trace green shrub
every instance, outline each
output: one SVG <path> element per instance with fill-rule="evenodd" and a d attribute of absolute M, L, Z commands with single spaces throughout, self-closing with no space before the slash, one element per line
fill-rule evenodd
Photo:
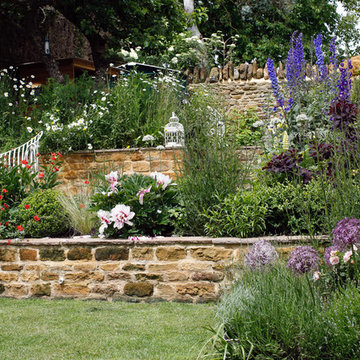
<path fill-rule="evenodd" d="M 229 130 L 232 135 L 237 146 L 245 146 L 258 145 L 262 136 L 262 131 L 258 127 L 254 127 L 254 124 L 260 120 L 257 114 L 254 110 L 241 111 L 237 110 L 234 110 L 227 114 L 229 126 Z"/>
<path fill-rule="evenodd" d="M 243 237 L 258 236 L 264 234 L 286 234 L 290 235 L 301 234 L 323 234 L 327 232 L 328 226 L 325 214 L 326 203 L 323 198 L 321 182 L 313 180 L 310 184 L 304 185 L 293 182 L 267 184 L 263 182 L 257 182 L 252 189 L 241 189 L 234 195 L 229 195 L 223 199 L 217 198 L 214 205 L 205 210 L 203 215 L 206 220 L 205 227 L 206 233 L 210 236 L 228 236 Z M 327 189 L 330 193 L 332 189 Z"/>
<path fill-rule="evenodd" d="M 205 212 L 206 221 L 205 228 L 207 235 L 217 237 L 227 236 L 240 237 L 246 237 L 262 235 L 265 231 L 266 225 L 265 219 L 268 212 L 268 206 L 264 200 L 260 198 L 259 193 L 252 190 L 243 190 L 234 195 L 231 195 L 218 203 Z"/>
<path fill-rule="evenodd" d="M 16 215 L 16 219 L 17 223 L 23 226 L 26 235 L 32 237 L 41 237 L 48 236 L 52 237 L 64 235 L 69 231 L 69 221 L 65 210 L 60 203 L 58 199 L 59 193 L 51 189 L 46 190 L 39 190 L 31 194 L 22 201 L 18 208 L 18 211 Z"/>

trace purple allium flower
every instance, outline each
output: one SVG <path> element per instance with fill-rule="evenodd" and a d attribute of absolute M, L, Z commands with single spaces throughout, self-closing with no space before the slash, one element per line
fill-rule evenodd
<path fill-rule="evenodd" d="M 295 272 L 302 274 L 317 270 L 320 264 L 320 257 L 318 252 L 310 246 L 299 246 L 294 250 L 290 252 L 287 263 L 287 267 Z"/>
<path fill-rule="evenodd" d="M 332 253 L 335 252 L 343 250 L 337 246 L 333 246 L 335 245 L 328 247 L 325 249 L 324 258 L 325 263 L 330 267 L 334 266 L 333 265 L 330 261 L 331 256 L 332 258 Z"/>
<path fill-rule="evenodd" d="M 263 270 L 266 266 L 273 265 L 278 259 L 278 254 L 275 248 L 268 241 L 260 240 L 255 243 L 252 246 L 247 252 L 245 256 L 244 265 L 249 267 L 252 270 Z"/>
<path fill-rule="evenodd" d="M 284 105 L 284 101 L 283 97 L 280 92 L 278 81 L 273 63 L 272 59 L 269 58 L 267 61 L 267 66 L 270 80 L 272 85 L 273 93 L 277 101 L 277 105 L 281 107 L 285 106 Z"/>
<path fill-rule="evenodd" d="M 314 40 L 315 49 L 315 53 L 317 58 L 316 64 L 318 69 L 320 72 L 320 79 L 324 79 L 327 75 L 327 70 L 324 60 L 323 52 L 321 47 L 322 43 L 322 36 L 320 33 Z"/>
<path fill-rule="evenodd" d="M 345 217 L 345 218 L 339 221 L 336 226 L 333 230 L 333 245 L 337 247 L 340 250 L 344 250 L 347 246 L 352 245 L 356 245 L 354 244 L 360 243 L 360 219 L 349 218 Z"/>

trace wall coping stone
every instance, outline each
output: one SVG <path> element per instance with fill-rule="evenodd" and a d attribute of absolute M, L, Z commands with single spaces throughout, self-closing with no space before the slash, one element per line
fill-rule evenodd
<path fill-rule="evenodd" d="M 136 246 L 167 245 L 178 245 L 176 244 L 190 245 L 251 245 L 259 240 L 265 240 L 281 244 L 291 244 L 310 240 L 311 236 L 268 236 L 252 238 L 214 238 L 198 236 L 199 237 L 159 237 L 148 239 L 141 239 L 137 241 L 133 241 L 128 239 L 112 239 L 90 238 L 51 238 L 13 239 L 9 244 L 8 240 L 0 240 L 0 245 L 8 245 L 21 247 L 24 246 L 52 246 L 85 245 L 89 246 L 118 245 Z M 329 239 L 327 235 L 313 236 L 312 238 L 326 243 Z"/>

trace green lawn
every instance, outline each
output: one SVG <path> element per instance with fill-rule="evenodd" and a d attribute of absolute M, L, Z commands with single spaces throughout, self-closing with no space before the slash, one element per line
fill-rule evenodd
<path fill-rule="evenodd" d="M 0 360 L 33 360 L 89 359 L 154 360 L 183 360 L 196 358 L 204 342 L 210 335 L 205 326 L 214 325 L 214 305 L 202 304 L 156 303 L 138 303 L 62 300 L 24 300 L 0 299 Z"/>

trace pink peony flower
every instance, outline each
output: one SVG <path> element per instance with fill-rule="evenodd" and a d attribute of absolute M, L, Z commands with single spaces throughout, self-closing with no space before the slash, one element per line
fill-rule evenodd
<path fill-rule="evenodd" d="M 156 180 L 158 186 L 162 186 L 162 189 L 165 190 L 167 186 L 171 183 L 172 179 L 168 176 L 161 173 L 156 172 L 152 172 L 150 175 L 152 178 Z"/>
<path fill-rule="evenodd" d="M 114 207 L 111 211 L 111 220 L 114 224 L 114 227 L 120 230 L 121 229 L 123 228 L 124 224 L 127 224 L 131 226 L 134 224 L 130 221 L 135 215 L 135 212 L 131 212 L 130 207 L 123 204 L 119 204 Z"/>
<path fill-rule="evenodd" d="M 139 198 L 139 202 L 142 206 L 143 204 L 144 198 L 145 194 L 150 192 L 152 186 L 148 187 L 150 188 L 145 189 L 141 189 L 137 194 L 137 195 Z"/>
<path fill-rule="evenodd" d="M 106 175 L 105 174 L 105 178 L 110 184 L 112 192 L 113 190 L 114 192 L 115 187 L 118 183 L 118 173 L 117 171 L 113 171 Z"/>
<path fill-rule="evenodd" d="M 97 215 L 101 222 L 101 225 L 99 229 L 99 234 L 100 238 L 103 238 L 104 236 L 104 232 L 105 230 L 111 222 L 110 218 L 111 216 L 110 212 L 102 210 L 97 211 Z"/>

